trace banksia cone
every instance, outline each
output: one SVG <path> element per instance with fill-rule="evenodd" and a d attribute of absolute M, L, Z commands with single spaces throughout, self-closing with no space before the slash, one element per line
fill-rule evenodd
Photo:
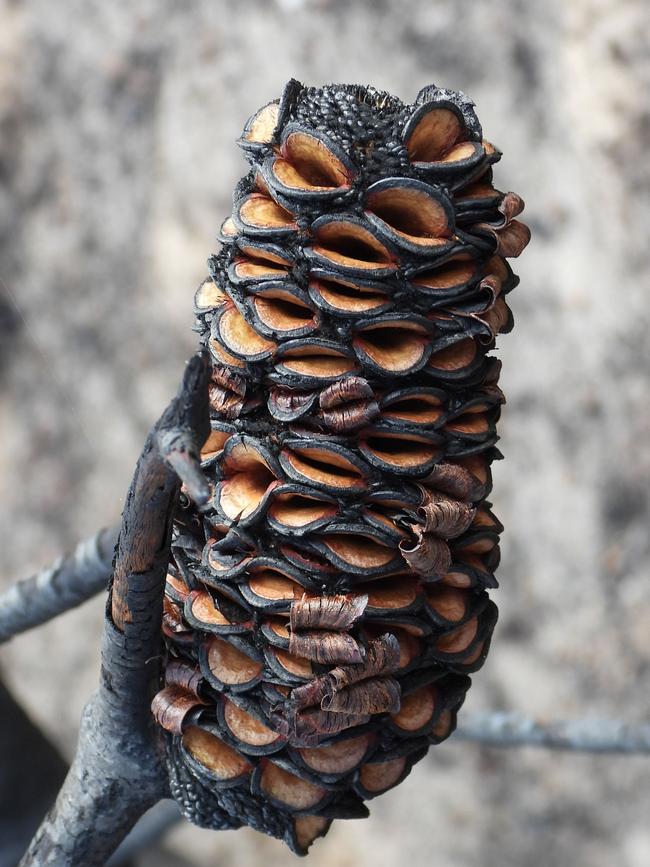
<path fill-rule="evenodd" d="M 167 650 L 166 683 L 153 701 L 155 719 L 166 730 L 171 791 L 190 821 L 218 829 L 246 824 L 283 839 L 300 854 L 334 819 L 366 816 L 365 801 L 400 783 L 426 751 L 450 735 L 473 673 L 484 663 L 497 613 L 485 590 L 495 586 L 500 526 L 488 503 L 502 393 L 497 385 L 500 363 L 487 353 L 513 322 L 504 296 L 518 283 L 505 259 L 520 254 L 530 234 L 515 218 L 524 205 L 519 197 L 492 187 L 492 167 L 501 153 L 483 137 L 472 103 L 462 94 L 429 85 L 411 106 L 369 87 L 331 85 L 316 90 L 290 81 L 281 99 L 262 108 L 246 124 L 240 143 L 252 166 L 235 190 L 233 212 L 221 228 L 222 251 L 210 260 L 211 275 L 196 293 L 197 328 L 214 361 L 210 394 L 212 431 L 201 456 L 214 487 L 210 506 L 199 511 L 186 500 L 176 518 L 163 625 Z"/>

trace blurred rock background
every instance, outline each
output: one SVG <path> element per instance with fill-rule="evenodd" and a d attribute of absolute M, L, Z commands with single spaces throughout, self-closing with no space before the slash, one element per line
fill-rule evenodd
<path fill-rule="evenodd" d="M 518 327 L 499 342 L 508 403 L 500 426 L 505 461 L 496 466 L 493 501 L 506 526 L 498 598 L 502 616 L 491 654 L 468 699 L 469 708 L 514 709 L 544 718 L 585 715 L 647 721 L 650 710 L 650 408 L 648 397 L 650 374 L 650 18 L 645 0 L 550 0 L 546 2 L 462 0 L 240 0 L 236 3 L 141 0 L 137 4 L 90 1 L 0 0 L 0 277 L 0 584 L 6 584 L 50 562 L 62 549 L 117 518 L 145 433 L 177 387 L 184 361 L 193 351 L 191 300 L 245 162 L 233 143 L 247 117 L 293 76 L 312 84 L 333 81 L 369 82 L 409 100 L 430 81 L 467 91 L 476 102 L 486 135 L 505 151 L 496 173 L 497 186 L 522 193 L 534 240 L 515 268 L 523 280 L 511 299 Z M 412 867 L 558 867 L 646 867 L 650 862 L 648 759 L 488 750 L 451 742 L 434 749 L 402 786 L 373 803 L 369 821 L 337 824 L 309 855 L 313 867 L 387 867 L 406 862 Z M 0 652 L 3 675 L 30 714 L 66 756 L 72 755 L 81 708 L 97 679 L 101 599 L 13 642 Z M 141 866 L 285 864 L 293 858 L 281 844 L 250 831 L 217 834 L 180 825 L 137 863 Z"/>

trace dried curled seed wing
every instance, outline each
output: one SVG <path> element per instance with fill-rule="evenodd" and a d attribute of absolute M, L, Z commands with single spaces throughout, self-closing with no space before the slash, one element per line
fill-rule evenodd
<path fill-rule="evenodd" d="M 311 706 L 306 709 L 293 709 L 286 715 L 276 712 L 271 719 L 276 728 L 286 736 L 294 747 L 316 747 L 325 739 L 336 736 L 348 729 L 367 724 L 371 718 L 369 714 L 359 715 L 327 711 Z"/>
<path fill-rule="evenodd" d="M 200 696 L 200 688 L 202 679 L 202 675 L 199 669 L 180 660 L 171 660 L 167 665 L 165 669 L 165 680 L 167 685 L 174 685 L 182 688 L 197 697 Z"/>
<path fill-rule="evenodd" d="M 418 518 L 423 522 L 423 529 L 425 533 L 432 533 L 444 539 L 456 538 L 469 528 L 476 512 L 474 508 L 463 502 L 438 493 L 420 485 L 424 503 L 418 508 Z"/>
<path fill-rule="evenodd" d="M 338 666 L 326 674 L 292 690 L 291 695 L 291 703 L 297 710 L 318 704 L 327 696 L 367 679 L 391 674 L 398 669 L 400 657 L 399 643 L 394 635 L 386 633 L 368 644 L 364 661 L 357 665 Z"/>
<path fill-rule="evenodd" d="M 363 650 L 352 636 L 344 632 L 338 632 L 323 630 L 310 630 L 290 633 L 289 648 L 290 653 L 310 659 L 322 664 L 351 663 L 359 663 L 363 661 Z"/>
<path fill-rule="evenodd" d="M 524 209 L 524 202 L 522 198 L 512 191 L 508 191 L 503 197 L 498 207 L 499 212 L 503 215 L 503 222 L 507 224 L 512 221 L 512 219 L 520 214 Z"/>
<path fill-rule="evenodd" d="M 208 390 L 210 406 L 218 418 L 233 420 L 240 415 L 244 406 L 247 388 L 245 379 L 220 363 L 213 366 L 211 383 Z"/>
<path fill-rule="evenodd" d="M 310 411 L 318 397 L 318 391 L 300 391 L 296 389 L 277 386 L 272 386 L 269 392 L 268 403 L 269 412 L 277 420 L 283 422 L 293 421 Z"/>
<path fill-rule="evenodd" d="M 399 548 L 404 559 L 415 572 L 426 577 L 441 576 L 448 572 L 451 565 L 451 555 L 448 544 L 437 536 L 431 533 L 425 533 L 423 528 L 416 525 L 412 528 L 415 538 L 415 543 L 401 542 Z"/>
<path fill-rule="evenodd" d="M 324 710 L 335 712 L 351 713 L 357 715 L 364 714 L 395 713 L 399 710 L 401 693 L 398 681 L 391 677 L 374 677 L 357 683 L 326 696 L 322 699 L 321 706 Z"/>
<path fill-rule="evenodd" d="M 365 379 L 355 376 L 349 376 L 331 384 L 320 393 L 319 403 L 323 419 L 326 425 L 335 432 L 341 432 L 354 430 L 371 422 L 379 415 L 379 408 L 371 386 Z"/>
<path fill-rule="evenodd" d="M 165 687 L 154 696 L 151 706 L 152 715 L 159 726 L 174 734 L 181 734 L 186 719 L 189 713 L 197 708 L 209 703 L 194 692 L 179 685 L 170 685 Z"/>
<path fill-rule="evenodd" d="M 481 455 L 453 462 L 442 462 L 436 465 L 426 477 L 421 480 L 424 484 L 458 499 L 468 502 L 477 502 L 486 495 L 490 485 L 490 475 L 489 466 Z"/>
<path fill-rule="evenodd" d="M 364 662 L 359 666 L 348 666 L 334 668 L 328 675 L 333 684 L 334 689 L 341 689 L 367 678 L 390 674 L 396 671 L 399 665 L 399 645 L 395 636 L 387 633 L 368 645 Z"/>
<path fill-rule="evenodd" d="M 293 602 L 290 611 L 290 620 L 291 630 L 308 629 L 323 629 L 346 630 L 356 623 L 362 616 L 368 603 L 367 595 L 339 595 L 332 596 L 304 597 Z"/>
<path fill-rule="evenodd" d="M 530 230 L 527 225 L 517 220 L 506 221 L 502 225 L 496 227 L 488 223 L 476 224 L 473 228 L 475 232 L 486 234 L 495 241 L 497 254 L 506 258 L 516 258 L 521 254 L 530 241 L 531 235 Z"/>

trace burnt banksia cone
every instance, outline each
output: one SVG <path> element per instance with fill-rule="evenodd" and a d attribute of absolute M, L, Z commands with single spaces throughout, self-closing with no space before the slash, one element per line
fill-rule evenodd
<path fill-rule="evenodd" d="M 154 715 L 166 735 L 172 793 L 189 819 L 205 827 L 228 828 L 246 824 L 283 839 L 300 854 L 334 819 L 366 816 L 365 802 L 401 782 L 428 748 L 450 736 L 471 679 L 485 659 L 498 612 L 485 591 L 494 586 L 501 526 L 487 503 L 502 395 L 498 386 L 499 362 L 489 355 L 497 335 L 513 326 L 505 296 L 518 283 L 505 259 L 519 255 L 530 235 L 516 218 L 524 205 L 519 196 L 494 189 L 491 170 L 501 153 L 484 139 L 471 102 L 462 94 L 429 85 L 410 106 L 370 87 L 333 85 L 311 89 L 291 80 L 280 99 L 262 108 L 246 124 L 240 142 L 252 168 L 235 190 L 233 212 L 221 228 L 222 251 L 210 260 L 211 274 L 195 295 L 198 330 L 214 361 L 210 394 L 212 431 L 201 456 L 214 488 L 209 506 L 199 511 L 186 502 L 177 515 L 165 600 L 166 682 L 154 700 Z"/>

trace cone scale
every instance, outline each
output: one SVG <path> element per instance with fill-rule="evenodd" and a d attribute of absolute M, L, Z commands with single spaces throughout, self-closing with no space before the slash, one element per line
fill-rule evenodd
<path fill-rule="evenodd" d="M 429 86 L 410 105 L 372 88 L 343 85 L 309 88 L 291 80 L 281 98 L 263 107 L 247 123 L 239 142 L 252 167 L 233 193 L 233 210 L 220 229 L 221 252 L 210 259 L 210 275 L 195 294 L 197 329 L 213 360 L 210 394 L 212 432 L 201 454 L 214 491 L 209 505 L 199 511 L 185 500 L 176 517 L 163 624 L 167 656 L 165 681 L 152 706 L 157 723 L 164 729 L 172 792 L 188 819 L 207 828 L 252 827 L 282 839 L 299 855 L 338 818 L 364 817 L 367 801 L 401 782 L 427 750 L 452 734 L 470 679 L 485 659 L 498 613 L 486 590 L 495 587 L 501 526 L 488 502 L 502 396 L 498 383 L 500 362 L 490 355 L 497 335 L 513 326 L 505 295 L 518 283 L 506 260 L 521 253 L 530 234 L 516 218 L 524 205 L 519 197 L 493 188 L 492 167 L 501 153 L 484 139 L 470 100 L 460 93 Z"/>

